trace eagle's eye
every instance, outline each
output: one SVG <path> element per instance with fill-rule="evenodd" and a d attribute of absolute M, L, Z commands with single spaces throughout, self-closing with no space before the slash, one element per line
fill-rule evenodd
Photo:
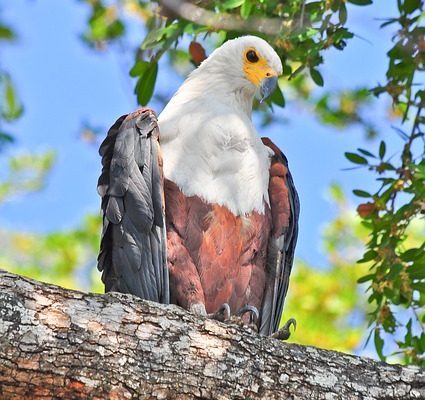
<path fill-rule="evenodd" d="M 246 58 L 249 62 L 254 63 L 258 62 L 259 60 L 257 53 L 253 50 L 249 50 L 246 54 Z"/>

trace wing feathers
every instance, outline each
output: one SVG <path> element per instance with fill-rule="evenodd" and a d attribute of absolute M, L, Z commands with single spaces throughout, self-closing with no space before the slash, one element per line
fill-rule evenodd
<path fill-rule="evenodd" d="M 288 168 L 288 162 L 282 152 L 267 138 L 263 138 L 263 143 L 272 149 L 275 154 L 272 159 L 270 170 L 269 194 L 273 225 L 272 234 L 269 240 L 267 263 L 269 278 L 263 302 L 260 329 L 260 333 L 269 335 L 278 330 L 285 299 L 288 289 L 290 273 L 292 268 L 298 231 L 299 205 L 298 195 Z"/>
<path fill-rule="evenodd" d="M 113 156 L 111 160 L 109 178 L 110 178 L 108 194 L 114 196 L 124 196 L 128 188 L 129 178 L 132 166 L 134 162 L 135 130 L 128 128 L 119 132 L 117 136 L 113 152 Z"/>
<path fill-rule="evenodd" d="M 165 229 L 163 207 L 162 209 L 163 197 L 163 191 L 160 184 L 163 180 L 161 171 L 158 163 L 152 163 L 152 199 L 154 210 L 154 222 L 157 226 L 162 227 Z M 155 142 L 152 148 L 152 159 L 159 159 L 158 146 Z"/>
<path fill-rule="evenodd" d="M 168 271 L 166 260 L 166 242 L 162 196 L 163 190 L 163 183 L 157 150 L 158 142 L 158 129 L 155 115 L 150 109 L 141 109 L 130 115 L 120 117 L 110 129 L 106 138 L 98 151 L 102 157 L 102 172 L 98 182 L 98 191 L 102 198 L 102 207 L 104 222 L 97 268 L 103 272 L 102 277 L 106 291 L 116 291 L 133 294 L 146 299 L 165 303 L 169 303 Z"/>
<path fill-rule="evenodd" d="M 148 232 L 152 229 L 153 219 L 153 206 L 151 200 L 147 195 L 151 192 L 144 181 L 141 177 L 133 178 L 129 180 L 129 185 L 124 201 L 125 209 L 128 216 L 132 221 L 134 225 L 138 227 L 141 231 Z"/>
<path fill-rule="evenodd" d="M 105 215 L 108 221 L 112 222 L 114 224 L 118 224 L 121 222 L 123 213 L 124 211 L 123 199 L 121 197 L 111 196 L 110 196 L 106 207 L 106 211 Z"/>

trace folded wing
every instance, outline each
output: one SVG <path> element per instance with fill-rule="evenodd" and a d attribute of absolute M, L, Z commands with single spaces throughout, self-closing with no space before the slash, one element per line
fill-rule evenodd
<path fill-rule="evenodd" d="M 265 335 L 270 335 L 278 330 L 282 314 L 285 299 L 288 289 L 290 275 L 294 259 L 294 254 L 298 233 L 298 223 L 300 207 L 298 195 L 292 177 L 288 168 L 288 163 L 286 158 L 276 145 L 267 138 L 263 138 L 263 143 L 274 151 L 270 169 L 269 194 L 273 227 L 268 246 L 267 266 L 268 280 L 261 313 L 260 332 Z"/>
<path fill-rule="evenodd" d="M 106 138 L 98 151 L 102 157 L 102 172 L 98 182 L 98 191 L 102 199 L 103 228 L 97 267 L 102 273 L 102 280 L 105 285 L 105 292 L 114 291 L 133 294 L 145 299 L 163 303 L 169 303 L 169 287 L 166 248 L 166 237 L 164 215 L 162 163 L 159 152 L 159 132 L 155 114 L 150 109 L 144 108 L 131 114 L 120 117 L 110 129 Z"/>

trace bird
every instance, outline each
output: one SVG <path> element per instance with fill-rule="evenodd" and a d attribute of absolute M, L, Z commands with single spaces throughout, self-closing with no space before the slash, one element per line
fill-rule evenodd
<path fill-rule="evenodd" d="M 225 42 L 191 72 L 157 117 L 152 108 L 144 107 L 120 117 L 109 130 L 99 150 L 102 160 L 102 170 L 98 183 L 98 191 L 102 199 L 103 224 L 98 264 L 106 290 L 133 294 L 147 300 L 178 305 L 197 314 L 223 320 L 235 315 L 242 317 L 248 311 L 250 322 L 260 334 L 284 338 L 289 337 L 289 325 L 296 325 L 292 317 L 280 331 L 279 326 L 292 268 L 298 233 L 299 199 L 285 155 L 269 138 L 261 138 L 252 121 L 253 100 L 257 94 L 262 102 L 273 93 L 282 72 L 282 62 L 272 46 L 258 36 L 242 36 Z"/>

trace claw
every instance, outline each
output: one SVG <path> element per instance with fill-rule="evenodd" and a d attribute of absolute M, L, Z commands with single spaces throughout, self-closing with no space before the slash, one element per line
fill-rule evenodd
<path fill-rule="evenodd" d="M 223 322 L 229 319 L 230 317 L 230 307 L 227 303 L 223 303 L 215 313 L 208 314 L 208 316 L 209 318 Z"/>
<path fill-rule="evenodd" d="M 196 315 L 207 316 L 207 311 L 206 313 L 205 305 L 202 303 L 196 303 L 191 305 L 190 304 L 189 310 Z"/>
<path fill-rule="evenodd" d="M 237 311 L 235 315 L 242 318 L 246 313 L 250 314 L 249 324 L 256 324 L 259 318 L 259 313 L 257 308 L 251 305 L 245 305 Z"/>
<path fill-rule="evenodd" d="M 283 327 L 276 332 L 271 335 L 271 337 L 276 339 L 283 340 L 287 340 L 290 336 L 291 332 L 290 331 L 290 326 L 293 325 L 294 327 L 294 332 L 296 329 L 296 320 L 292 318 L 290 318 L 284 325 Z"/>
<path fill-rule="evenodd" d="M 251 330 L 258 332 L 258 329 L 257 322 L 259 318 L 259 313 L 256 307 L 255 307 L 251 305 L 246 305 L 241 308 L 232 316 L 231 321 L 232 322 L 239 326 L 244 327 L 248 326 Z M 248 322 L 243 318 L 246 313 L 249 313 L 249 320 Z"/>

